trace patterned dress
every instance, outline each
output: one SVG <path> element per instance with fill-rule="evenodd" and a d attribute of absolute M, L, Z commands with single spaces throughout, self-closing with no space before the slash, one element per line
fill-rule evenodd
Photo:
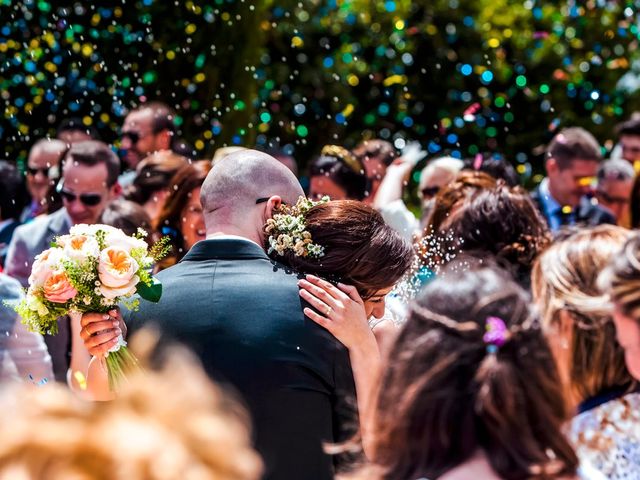
<path fill-rule="evenodd" d="M 581 463 L 585 464 L 601 473 L 605 478 L 613 480 L 640 480 L 640 393 L 630 393 L 601 404 L 576 416 L 570 423 L 569 438 L 573 444 Z"/>

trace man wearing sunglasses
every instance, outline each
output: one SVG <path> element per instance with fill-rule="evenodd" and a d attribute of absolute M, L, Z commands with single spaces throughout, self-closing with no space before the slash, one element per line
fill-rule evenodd
<path fill-rule="evenodd" d="M 26 207 L 21 216 L 21 222 L 27 222 L 46 211 L 46 204 L 48 191 L 55 183 L 59 176 L 59 163 L 62 155 L 67 148 L 65 143 L 56 139 L 41 139 L 36 142 L 30 150 L 27 162 L 26 179 L 27 188 L 31 198 L 30 204 Z"/>
<path fill-rule="evenodd" d="M 124 158 L 127 169 L 134 170 L 139 162 L 149 154 L 162 150 L 170 150 L 172 146 L 172 140 L 176 130 L 174 121 L 175 113 L 165 104 L 158 102 L 151 102 L 129 113 L 125 119 L 122 129 L 121 138 L 121 147 L 124 152 Z"/>
<path fill-rule="evenodd" d="M 545 166 L 547 176 L 532 194 L 532 198 L 547 221 L 552 233 L 567 225 L 576 225 L 593 226 L 601 224 L 616 224 L 615 218 L 610 212 L 591 200 L 596 181 L 596 174 L 602 159 L 600 146 L 595 138 L 587 131 L 578 127 L 563 129 L 551 141 L 547 148 Z"/>
<path fill-rule="evenodd" d="M 374 201 L 374 206 L 381 214 L 386 222 L 402 235 L 407 241 L 412 242 L 415 235 L 420 231 L 421 223 L 407 207 L 402 199 L 404 186 L 408 184 L 410 174 L 415 166 L 414 162 L 404 161 L 402 157 L 389 166 Z M 446 156 L 428 161 L 427 165 L 420 173 L 418 190 L 421 206 L 421 218 L 424 219 L 429 211 L 439 190 L 453 180 L 463 167 L 463 161 L 452 157 Z"/>
<path fill-rule="evenodd" d="M 56 236 L 67 234 L 72 225 L 81 223 L 92 224 L 96 223 L 107 204 L 119 195 L 121 189 L 117 182 L 119 170 L 119 160 L 109 146 L 101 142 L 93 140 L 73 144 L 63 158 L 62 177 L 56 188 L 62 198 L 63 208 L 49 215 L 42 215 L 30 223 L 18 227 L 15 231 L 8 250 L 6 261 L 6 273 L 20 281 L 23 286 L 27 286 L 34 257 L 49 247 L 51 242 Z M 45 337 L 53 363 L 56 380 L 65 382 L 69 361 L 70 337 L 68 320 L 59 322 L 59 335 Z"/>
<path fill-rule="evenodd" d="M 612 159 L 604 162 L 600 167 L 597 174 L 597 187 L 595 193 L 595 197 L 600 205 L 606 208 L 615 216 L 618 225 L 628 228 L 631 226 L 630 211 L 631 198 L 635 177 L 635 172 L 633 166 L 627 161 L 623 159 Z"/>

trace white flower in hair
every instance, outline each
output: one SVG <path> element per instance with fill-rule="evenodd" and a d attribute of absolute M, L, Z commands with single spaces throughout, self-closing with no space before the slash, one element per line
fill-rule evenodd
<path fill-rule="evenodd" d="M 300 257 L 319 258 L 324 255 L 324 247 L 313 243 L 311 233 L 306 230 L 305 216 L 310 209 L 319 204 L 329 202 L 329 197 L 325 196 L 318 203 L 301 196 L 294 206 L 281 206 L 271 219 L 267 220 L 265 228 L 265 232 L 268 236 L 267 242 L 269 246 L 268 254 L 275 252 L 279 255 L 284 255 L 288 251 L 292 251 L 295 255 Z"/>

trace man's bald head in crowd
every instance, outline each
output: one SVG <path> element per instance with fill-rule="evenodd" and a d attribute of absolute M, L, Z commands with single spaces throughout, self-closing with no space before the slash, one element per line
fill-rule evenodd
<path fill-rule="evenodd" d="M 304 193 L 295 175 L 287 168 L 270 155 L 254 150 L 247 149 L 227 155 L 215 164 L 202 185 L 201 192 L 201 200 L 208 234 L 215 230 L 217 225 L 229 225 L 240 228 L 257 227 L 258 223 L 265 221 L 265 207 L 270 211 L 272 207 L 279 205 L 278 197 L 287 204 L 294 204 Z M 259 203 L 255 203 L 260 199 L 264 200 Z"/>

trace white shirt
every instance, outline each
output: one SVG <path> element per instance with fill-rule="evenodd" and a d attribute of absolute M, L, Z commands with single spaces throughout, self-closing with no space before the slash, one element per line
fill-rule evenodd
<path fill-rule="evenodd" d="M 263 246 L 259 245 L 254 241 L 248 238 L 242 236 L 226 234 L 222 234 L 220 235 L 211 235 L 206 237 L 207 240 L 241 240 L 253 243 L 258 246 L 262 249 L 264 250 Z"/>

